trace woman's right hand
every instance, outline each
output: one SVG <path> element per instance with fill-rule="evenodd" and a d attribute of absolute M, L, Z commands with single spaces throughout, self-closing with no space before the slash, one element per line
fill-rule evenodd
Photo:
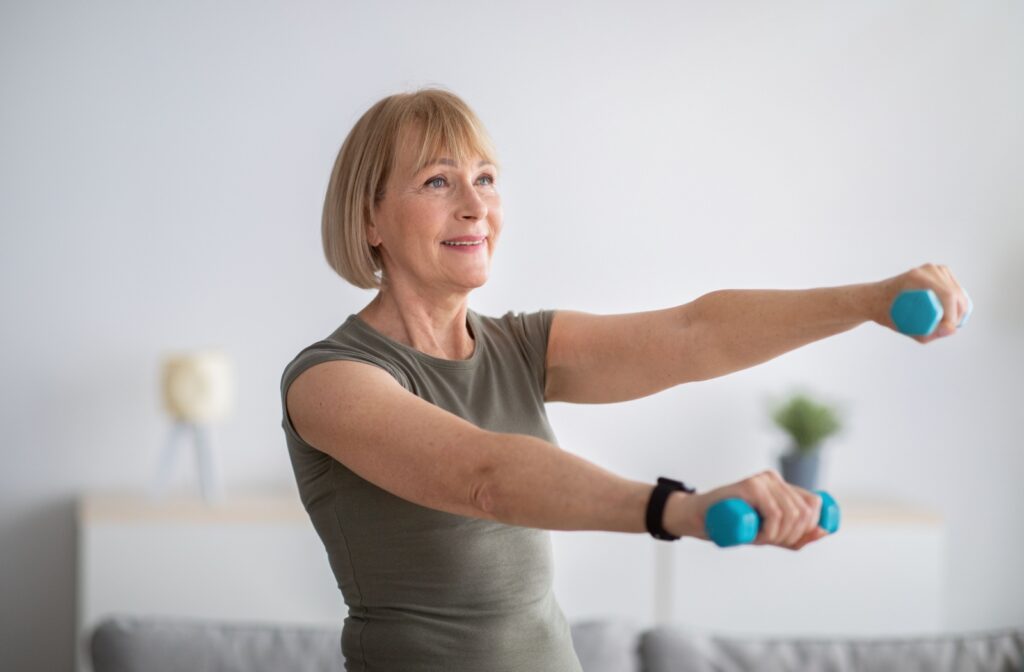
<path fill-rule="evenodd" d="M 717 502 L 734 497 L 745 501 L 758 511 L 761 517 L 760 529 L 752 545 L 773 545 L 796 551 L 806 544 L 828 536 L 828 532 L 818 526 L 821 513 L 821 498 L 815 493 L 788 483 L 774 469 L 768 469 L 746 479 L 702 493 L 686 494 L 679 492 L 672 493 L 666 505 L 663 522 L 664 528 L 672 534 L 710 540 L 705 527 L 707 510 Z"/>

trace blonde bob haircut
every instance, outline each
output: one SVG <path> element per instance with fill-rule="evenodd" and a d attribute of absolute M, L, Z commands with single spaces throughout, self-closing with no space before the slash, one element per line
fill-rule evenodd
<path fill-rule="evenodd" d="M 475 155 L 498 166 L 492 141 L 479 119 L 466 103 L 452 93 L 439 88 L 425 88 L 414 92 L 395 94 L 378 101 L 360 117 L 343 142 L 334 164 L 325 199 L 322 220 L 322 243 L 327 262 L 342 278 L 359 288 L 380 289 L 384 280 L 380 251 L 368 244 L 367 227 L 373 221 L 374 209 L 384 196 L 385 186 L 392 171 L 400 137 L 412 142 L 417 133 L 402 134 L 403 130 L 419 131 L 414 173 L 434 159 L 445 155 L 464 165 Z"/>

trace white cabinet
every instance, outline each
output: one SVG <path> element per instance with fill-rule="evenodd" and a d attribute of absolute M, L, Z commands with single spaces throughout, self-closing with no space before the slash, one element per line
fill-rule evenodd
<path fill-rule="evenodd" d="M 642 627 L 669 622 L 722 634 L 871 636 L 935 632 L 942 629 L 942 597 L 945 532 L 938 516 L 906 506 L 835 495 L 843 511 L 839 532 L 796 552 L 770 547 L 718 548 L 708 542 L 686 539 L 671 543 L 654 540 L 647 535 L 604 532 L 554 532 L 555 592 L 569 621 L 611 617 L 630 620 Z M 106 614 L 158 615 L 340 627 L 347 612 L 322 546 L 297 496 L 236 497 L 212 506 L 197 498 L 172 497 L 158 504 L 134 494 L 84 496 L 79 502 L 78 621 L 76 649 L 80 670 L 86 670 L 85 635 Z"/>
<path fill-rule="evenodd" d="M 776 547 L 746 546 L 721 549 L 709 542 L 686 538 L 673 542 L 656 541 L 649 536 L 595 532 L 555 532 L 556 588 L 560 603 L 570 621 L 616 614 L 644 626 L 667 622 L 712 633 L 767 636 L 886 636 L 940 632 L 944 626 L 943 590 L 946 537 L 942 520 L 935 514 L 906 504 L 832 493 L 841 507 L 841 525 L 837 533 L 794 552 Z"/>
<path fill-rule="evenodd" d="M 158 615 L 267 622 L 328 625 L 339 629 L 347 612 L 327 560 L 326 553 L 297 496 L 237 497 L 212 506 L 197 498 L 171 497 L 159 504 L 135 494 L 83 496 L 78 506 L 78 608 L 76 654 L 79 671 L 88 669 L 85 636 L 99 619 L 108 614 Z"/>

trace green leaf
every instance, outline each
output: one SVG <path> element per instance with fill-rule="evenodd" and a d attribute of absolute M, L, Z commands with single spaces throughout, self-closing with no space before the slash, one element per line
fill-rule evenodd
<path fill-rule="evenodd" d="M 773 421 L 791 436 L 798 452 L 807 453 L 815 451 L 823 440 L 840 429 L 841 425 L 834 409 L 826 405 L 816 403 L 807 395 L 800 393 L 790 397 L 788 401 L 776 408 L 772 413 Z"/>

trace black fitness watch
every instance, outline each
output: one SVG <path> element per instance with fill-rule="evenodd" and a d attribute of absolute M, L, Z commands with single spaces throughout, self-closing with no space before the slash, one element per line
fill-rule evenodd
<path fill-rule="evenodd" d="M 668 541 L 674 541 L 680 538 L 669 533 L 662 526 L 663 511 L 669 495 L 673 492 L 678 490 L 689 494 L 696 493 L 696 488 L 689 488 L 682 482 L 659 476 L 657 484 L 654 488 L 649 499 L 646 512 L 646 526 L 649 533 L 656 539 Z"/>

